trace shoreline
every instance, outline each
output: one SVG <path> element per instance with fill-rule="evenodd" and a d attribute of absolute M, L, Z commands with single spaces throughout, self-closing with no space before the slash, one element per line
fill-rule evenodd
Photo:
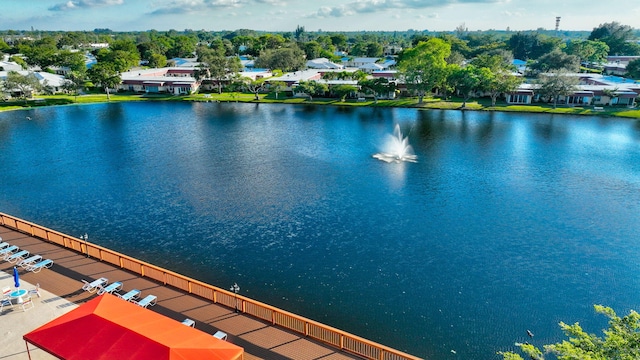
<path fill-rule="evenodd" d="M 628 119 L 640 119 L 640 108 L 616 107 L 609 106 L 597 108 L 593 106 L 584 107 L 578 106 L 559 106 L 555 108 L 546 104 L 525 104 L 521 105 L 503 104 L 498 104 L 491 106 L 490 102 L 480 98 L 479 101 L 467 102 L 466 107 L 462 107 L 462 100 L 455 99 L 444 101 L 437 98 L 427 98 L 420 104 L 416 98 L 406 98 L 391 100 L 378 100 L 368 99 L 362 102 L 355 99 L 342 100 L 330 98 L 315 98 L 311 100 L 304 98 L 292 98 L 276 99 L 270 94 L 262 94 L 257 101 L 254 94 L 236 93 L 199 93 L 194 95 L 177 96 L 161 94 L 156 95 L 140 94 L 111 94 L 108 101 L 106 94 L 91 94 L 75 96 L 67 95 L 60 95 L 40 96 L 33 99 L 10 102 L 0 103 L 0 112 L 20 110 L 30 110 L 38 108 L 53 106 L 89 104 L 98 103 L 140 101 L 197 102 L 212 102 L 225 103 L 236 102 L 262 104 L 278 103 L 285 104 L 352 107 L 388 107 L 413 108 L 423 110 L 494 111 L 520 113 L 531 113 L 559 115 L 573 115 L 611 117 L 616 117 Z"/>

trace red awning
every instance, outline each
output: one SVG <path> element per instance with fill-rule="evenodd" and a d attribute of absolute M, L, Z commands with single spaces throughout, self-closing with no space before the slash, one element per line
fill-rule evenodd
<path fill-rule="evenodd" d="M 229 360 L 243 359 L 244 350 L 234 344 L 214 338 L 212 335 L 184 325 L 177 321 L 108 294 L 104 294 L 34 330 L 23 336 L 24 340 L 61 359 L 140 359 L 175 360 L 198 359 Z"/>

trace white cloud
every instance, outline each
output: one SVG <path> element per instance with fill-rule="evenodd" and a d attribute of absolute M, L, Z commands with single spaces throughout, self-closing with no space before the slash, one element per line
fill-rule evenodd
<path fill-rule="evenodd" d="M 317 12 L 308 15 L 308 17 L 339 17 L 370 13 L 381 12 L 398 9 L 424 9 L 438 7 L 442 7 L 450 5 L 467 3 L 471 4 L 494 3 L 504 2 L 506 0 L 357 0 L 347 4 L 330 7 L 325 6 L 320 8 Z"/>
<path fill-rule="evenodd" d="M 124 2 L 124 0 L 78 0 L 74 1 L 72 0 L 64 3 L 57 4 L 50 7 L 49 10 L 54 11 L 62 11 L 79 9 L 84 8 L 92 8 L 96 7 L 105 6 L 122 5 Z"/>
<path fill-rule="evenodd" d="M 508 17 L 522 17 L 522 13 L 519 12 L 505 11 L 500 12 L 505 16 Z"/>
<path fill-rule="evenodd" d="M 150 14 L 161 15 L 181 14 L 190 13 L 195 13 L 217 8 L 236 8 L 241 6 L 247 4 L 248 0 L 172 0 L 165 5 L 161 5 Z"/>
<path fill-rule="evenodd" d="M 286 0 L 254 0 L 255 3 L 262 4 L 266 4 L 274 6 L 285 6 L 290 1 Z"/>

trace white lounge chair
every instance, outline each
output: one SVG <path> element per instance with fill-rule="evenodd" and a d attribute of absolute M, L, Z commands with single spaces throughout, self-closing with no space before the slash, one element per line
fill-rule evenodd
<path fill-rule="evenodd" d="M 221 331 L 217 331 L 213 336 L 214 337 L 221 340 L 226 341 L 227 339 L 227 335 L 226 333 Z"/>
<path fill-rule="evenodd" d="M 23 260 L 30 254 L 28 250 L 22 250 L 18 252 L 11 255 L 7 254 L 5 256 L 5 260 L 11 263 L 15 263 L 15 262 Z"/>
<path fill-rule="evenodd" d="M 9 294 L 12 292 L 11 287 L 7 286 L 2 288 L 2 298 L 9 298 Z"/>
<path fill-rule="evenodd" d="M 84 280 L 81 281 L 84 283 L 82 289 L 91 293 L 95 292 L 99 289 L 98 288 L 107 283 L 108 283 L 108 279 L 103 277 L 100 278 L 90 283 Z"/>
<path fill-rule="evenodd" d="M 41 255 L 35 255 L 33 256 L 32 256 L 19 262 L 18 263 L 17 265 L 23 267 L 21 268 L 25 269 L 29 266 L 43 259 Z"/>
<path fill-rule="evenodd" d="M 36 294 L 39 298 L 41 297 L 40 290 L 40 286 L 38 282 L 36 285 L 37 286 L 32 289 L 28 290 L 28 293 L 31 294 Z"/>
<path fill-rule="evenodd" d="M 27 296 L 22 303 L 19 304 L 22 308 L 25 313 L 28 309 L 34 308 L 34 304 L 32 298 L 29 296 Z"/>
<path fill-rule="evenodd" d="M 0 249 L 6 248 L 6 247 L 10 246 L 10 244 L 6 242 L 0 242 Z"/>
<path fill-rule="evenodd" d="M 13 245 L 10 246 L 5 248 L 1 250 L 0 251 L 0 256 L 1 256 L 5 257 L 7 253 L 8 254 L 16 252 L 16 251 L 20 249 L 17 246 Z"/>
<path fill-rule="evenodd" d="M 114 282 L 105 287 L 101 286 L 98 287 L 97 295 L 101 295 L 105 293 L 109 293 L 110 294 L 116 291 L 118 291 L 122 289 L 123 285 L 121 282 Z"/>
<path fill-rule="evenodd" d="M 129 301 L 137 299 L 140 293 L 140 291 L 136 289 L 133 289 L 123 295 L 117 295 L 122 299 L 128 301 Z"/>
<path fill-rule="evenodd" d="M 43 269 L 52 267 L 53 263 L 53 260 L 49 259 L 47 259 L 33 264 L 27 267 L 26 269 L 31 272 L 36 273 L 40 272 Z"/>
<path fill-rule="evenodd" d="M 10 306 L 12 309 L 13 307 L 12 301 L 8 298 L 3 298 L 1 299 L 0 300 L 0 313 L 2 313 L 4 306 Z"/>
<path fill-rule="evenodd" d="M 157 296 L 153 295 L 147 295 L 146 297 L 141 300 L 136 302 L 136 304 L 144 308 L 146 308 L 149 306 L 153 306 L 156 304 L 157 300 Z"/>
<path fill-rule="evenodd" d="M 195 327 L 195 321 L 191 319 L 187 318 L 181 322 L 183 323 L 181 324 L 187 325 L 185 326 Z"/>

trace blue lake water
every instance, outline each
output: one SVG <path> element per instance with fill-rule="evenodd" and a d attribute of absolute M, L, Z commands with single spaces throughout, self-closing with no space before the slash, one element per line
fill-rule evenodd
<path fill-rule="evenodd" d="M 91 241 L 227 289 L 237 281 L 242 294 L 425 358 L 497 359 L 496 351 L 512 349 L 515 341 L 531 341 L 538 346 L 563 339 L 557 322 L 578 322 L 591 333 L 606 327 L 606 319 L 594 313 L 593 304 L 607 304 L 623 315 L 640 306 L 640 126 L 637 121 L 586 117 L 474 112 L 240 104 L 143 102 L 70 106 L 0 113 L 0 210 L 75 236 L 88 232 Z M 418 156 L 418 163 L 386 163 L 373 158 L 398 123 Z M 536 335 L 528 339 L 527 328 Z"/>

